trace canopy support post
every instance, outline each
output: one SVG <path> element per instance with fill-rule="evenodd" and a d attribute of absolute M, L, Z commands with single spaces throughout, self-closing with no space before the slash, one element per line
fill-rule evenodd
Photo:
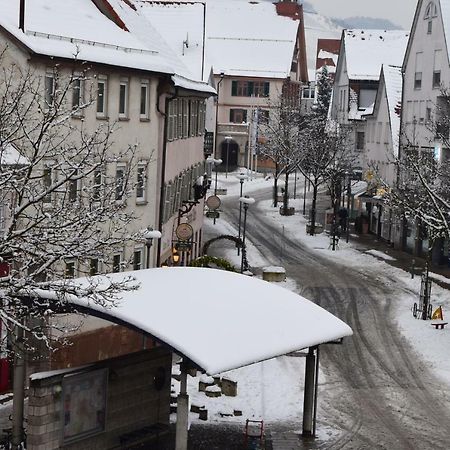
<path fill-rule="evenodd" d="M 189 404 L 189 397 L 187 393 L 187 365 L 184 360 L 180 367 L 181 374 L 180 383 L 180 392 L 177 398 L 177 410 L 176 433 L 176 450 L 187 450 L 188 438 L 188 426 Z"/>
<path fill-rule="evenodd" d="M 302 435 L 306 437 L 315 437 L 316 421 L 317 396 L 318 366 L 318 347 L 310 347 L 306 357 L 305 378 L 304 394 L 303 415 L 303 428 Z M 316 350 L 317 354 L 314 354 Z"/>

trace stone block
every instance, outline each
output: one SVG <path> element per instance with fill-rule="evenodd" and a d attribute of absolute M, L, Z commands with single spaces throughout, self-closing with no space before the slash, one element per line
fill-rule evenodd
<path fill-rule="evenodd" d="M 210 386 L 206 388 L 205 392 L 206 396 L 214 398 L 216 397 L 220 397 L 222 395 L 222 391 L 220 387 L 213 385 L 215 386 Z"/>
<path fill-rule="evenodd" d="M 222 384 L 221 389 L 222 393 L 226 396 L 230 396 L 234 397 L 237 396 L 237 381 L 232 380 L 224 377 L 223 379 L 222 377 Z"/>
<path fill-rule="evenodd" d="M 208 411 L 207 409 L 203 409 L 199 411 L 199 420 L 207 421 L 208 419 Z"/>
<path fill-rule="evenodd" d="M 286 280 L 286 272 L 285 268 L 277 266 L 274 266 L 270 267 L 265 267 L 263 270 L 263 280 L 271 282 L 281 282 Z"/>

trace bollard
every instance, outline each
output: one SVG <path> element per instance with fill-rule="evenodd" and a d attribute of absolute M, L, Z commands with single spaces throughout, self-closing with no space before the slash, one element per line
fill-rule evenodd
<path fill-rule="evenodd" d="M 413 258 L 411 262 L 411 279 L 414 279 L 415 263 L 415 259 Z"/>

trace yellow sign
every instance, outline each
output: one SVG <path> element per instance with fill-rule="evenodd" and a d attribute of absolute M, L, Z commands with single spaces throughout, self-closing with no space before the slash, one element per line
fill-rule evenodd
<path fill-rule="evenodd" d="M 433 320 L 443 320 L 443 315 L 442 306 L 439 306 L 433 313 L 432 317 L 430 318 Z"/>

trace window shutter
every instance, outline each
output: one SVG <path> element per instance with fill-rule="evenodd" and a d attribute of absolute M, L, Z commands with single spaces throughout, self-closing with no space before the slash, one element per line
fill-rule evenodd
<path fill-rule="evenodd" d="M 234 80 L 232 82 L 232 91 L 231 95 L 233 96 L 237 96 L 237 82 L 238 81 Z"/>

